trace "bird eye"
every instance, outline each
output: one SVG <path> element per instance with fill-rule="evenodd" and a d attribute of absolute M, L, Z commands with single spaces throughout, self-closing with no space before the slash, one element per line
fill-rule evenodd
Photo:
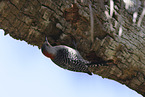
<path fill-rule="evenodd" d="M 45 45 L 50 46 L 48 44 Z"/>

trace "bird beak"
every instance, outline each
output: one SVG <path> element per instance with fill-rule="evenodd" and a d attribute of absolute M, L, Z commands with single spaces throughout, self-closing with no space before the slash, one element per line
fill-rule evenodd
<path fill-rule="evenodd" d="M 49 44 L 47 37 L 45 37 L 45 43 L 48 43 Z"/>
<path fill-rule="evenodd" d="M 45 42 L 48 42 L 47 37 L 45 37 Z"/>
<path fill-rule="evenodd" d="M 48 41 L 47 37 L 45 37 L 45 43 L 46 43 L 50 46 L 51 46 L 49 42 Z"/>

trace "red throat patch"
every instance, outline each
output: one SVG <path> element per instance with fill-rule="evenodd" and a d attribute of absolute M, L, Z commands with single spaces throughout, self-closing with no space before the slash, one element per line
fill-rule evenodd
<path fill-rule="evenodd" d="M 43 53 L 45 56 L 51 59 L 54 59 L 54 57 L 51 53 L 50 55 L 45 49 L 43 52 Z"/>

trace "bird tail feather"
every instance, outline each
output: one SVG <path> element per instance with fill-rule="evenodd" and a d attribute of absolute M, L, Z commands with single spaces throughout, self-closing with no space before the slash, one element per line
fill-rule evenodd
<path fill-rule="evenodd" d="M 113 65 L 115 63 L 111 61 L 113 60 L 109 60 L 107 61 L 103 61 L 95 62 L 91 62 L 85 65 L 89 66 L 87 67 L 92 67 L 105 66 Z"/>

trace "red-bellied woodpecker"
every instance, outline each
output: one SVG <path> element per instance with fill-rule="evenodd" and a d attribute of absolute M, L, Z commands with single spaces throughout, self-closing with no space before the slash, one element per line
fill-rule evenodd
<path fill-rule="evenodd" d="M 63 68 L 66 69 L 73 71 L 80 72 L 89 73 L 87 74 L 91 75 L 93 74 L 89 71 L 88 67 L 92 67 L 101 66 L 107 65 L 106 62 L 98 62 L 93 63 L 84 59 L 83 58 L 78 51 L 74 49 L 64 45 L 52 46 L 50 44 L 47 40 L 47 37 L 41 48 L 42 53 L 47 57 L 51 59 L 54 63 Z"/>

